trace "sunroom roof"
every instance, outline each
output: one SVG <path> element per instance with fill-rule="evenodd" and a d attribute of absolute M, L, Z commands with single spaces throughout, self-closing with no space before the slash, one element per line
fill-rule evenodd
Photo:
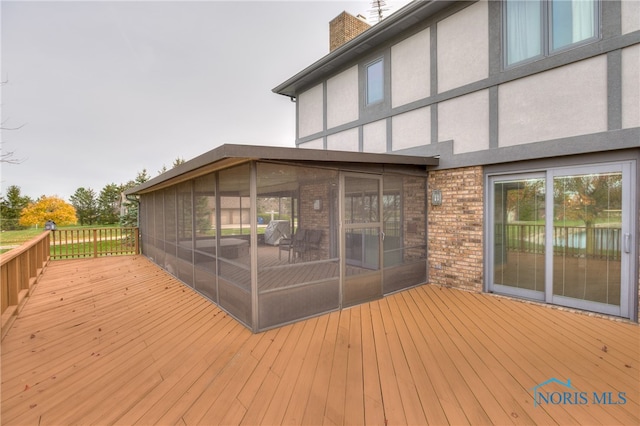
<path fill-rule="evenodd" d="M 343 170 L 366 171 L 380 173 L 384 171 L 401 171 L 407 173 L 425 175 L 429 166 L 433 167 L 438 166 L 439 160 L 435 157 L 414 156 L 382 153 L 371 153 L 265 146 L 225 144 L 190 160 L 144 183 L 126 191 L 126 195 L 140 194 L 149 192 L 235 165 L 257 160 L 295 164 L 305 164 L 318 167 L 336 167 Z"/>

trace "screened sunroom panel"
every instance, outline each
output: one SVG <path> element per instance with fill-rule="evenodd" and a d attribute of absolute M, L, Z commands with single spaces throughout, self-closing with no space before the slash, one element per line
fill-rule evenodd
<path fill-rule="evenodd" d="M 193 287 L 193 249 L 194 245 L 193 218 L 193 202 L 192 189 L 193 181 L 188 181 L 177 185 L 176 201 L 177 213 L 177 231 L 178 243 L 177 241 L 178 267 L 177 276 L 188 285 Z"/>
<path fill-rule="evenodd" d="M 141 252 L 150 258 L 153 257 L 154 248 L 153 221 L 153 196 L 145 194 L 140 196 L 139 201 L 139 224 L 142 246 L 141 244 Z"/>
<path fill-rule="evenodd" d="M 216 175 L 212 173 L 194 180 L 195 238 L 194 261 L 195 286 L 198 291 L 212 300 L 217 302 L 216 256 L 216 207 L 215 184 Z"/>
<path fill-rule="evenodd" d="M 155 244 L 154 244 L 156 255 L 154 260 L 159 266 L 165 267 L 165 232 L 164 225 L 165 227 L 164 216 L 164 196 L 163 192 L 155 192 L 153 195 L 153 215 Z"/>
<path fill-rule="evenodd" d="M 426 282 L 426 262 L 427 256 L 425 211 L 426 213 L 426 178 L 410 176 L 388 175 L 383 178 L 383 230 L 384 234 L 383 247 L 384 252 L 383 285 L 383 292 L 386 294 Z"/>
<path fill-rule="evenodd" d="M 258 225 L 258 231 L 264 238 L 259 238 L 258 261 L 258 289 L 259 329 L 264 329 L 337 309 L 339 305 L 339 262 L 336 249 L 338 207 L 337 203 L 338 171 L 258 162 L 257 167 L 257 195 L 258 217 L 268 217 L 268 223 Z M 273 224 L 270 216 L 273 211 Z"/>
<path fill-rule="evenodd" d="M 218 213 L 220 217 L 221 228 L 216 242 L 218 259 L 218 298 L 220 306 L 233 315 L 239 320 L 250 326 L 252 317 L 251 301 L 250 242 L 250 201 L 249 196 L 250 166 L 248 163 L 243 165 L 219 171 Z"/>
<path fill-rule="evenodd" d="M 162 213 L 163 217 L 162 236 L 164 258 L 163 263 L 158 263 L 170 273 L 177 276 L 177 244 L 176 229 L 177 225 L 176 220 L 176 202 L 175 187 L 171 187 L 164 190 L 155 192 L 156 200 L 160 198 L 163 200 L 163 209 Z"/>

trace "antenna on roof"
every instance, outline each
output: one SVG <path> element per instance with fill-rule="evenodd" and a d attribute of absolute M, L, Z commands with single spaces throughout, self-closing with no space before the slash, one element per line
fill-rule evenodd
<path fill-rule="evenodd" d="M 389 10 L 386 6 L 386 1 L 384 0 L 373 0 L 372 2 L 371 0 L 371 5 L 372 9 L 370 11 L 372 19 L 373 18 L 377 18 L 377 22 L 381 22 L 384 18 L 383 13 Z"/>

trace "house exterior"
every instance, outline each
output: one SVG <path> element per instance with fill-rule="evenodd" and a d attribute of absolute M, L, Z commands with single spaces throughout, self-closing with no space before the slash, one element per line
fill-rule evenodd
<path fill-rule="evenodd" d="M 296 101 L 297 147 L 319 150 L 396 154 L 440 159 L 438 165 L 429 169 L 427 181 L 427 282 L 480 292 L 489 292 L 638 321 L 639 266 L 640 110 L 640 2 L 608 0 L 561 1 L 414 1 L 386 19 L 365 30 L 272 90 Z"/>

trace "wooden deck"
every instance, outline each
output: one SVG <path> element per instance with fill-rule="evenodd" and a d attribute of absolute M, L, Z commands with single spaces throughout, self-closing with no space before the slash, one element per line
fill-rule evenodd
<path fill-rule="evenodd" d="M 132 424 L 385 424 L 640 424 L 639 358 L 640 340 L 639 325 L 560 310 L 489 295 L 472 293 L 426 285 L 359 306 L 254 335 L 216 307 L 141 256 L 51 262 L 26 305 L 2 343 L 2 425 Z M 545 393 L 551 402 L 534 405 L 535 392 Z M 553 383 L 533 389 L 551 378 L 570 383 L 572 389 Z"/>

